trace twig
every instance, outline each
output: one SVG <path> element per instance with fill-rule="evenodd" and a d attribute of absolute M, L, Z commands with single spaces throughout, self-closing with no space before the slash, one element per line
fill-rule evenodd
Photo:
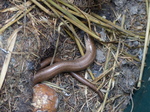
<path fill-rule="evenodd" d="M 115 61 L 113 67 L 113 71 L 110 78 L 108 85 L 107 91 L 105 95 L 104 100 L 102 104 L 98 110 L 97 112 L 103 112 L 103 111 L 105 107 L 106 101 L 108 97 L 109 92 L 112 84 L 113 78 L 115 72 L 115 68 L 117 64 L 117 61 Z M 119 40 L 118 48 L 116 54 L 117 55 L 113 58 L 117 59 L 119 54 L 120 46 L 120 42 Z"/>
<path fill-rule="evenodd" d="M 92 81 L 95 83 L 97 82 L 109 73 L 113 70 L 113 67 L 109 68 L 111 69 L 107 69 L 96 78 Z"/>
<path fill-rule="evenodd" d="M 60 31 L 62 23 L 60 23 L 60 25 L 58 27 L 58 35 L 55 47 L 55 50 L 53 55 L 52 60 L 50 64 L 51 66 L 53 64 L 54 58 L 55 58 L 58 47 L 60 38 Z"/>
<path fill-rule="evenodd" d="M 138 82 L 137 87 L 141 87 L 141 82 L 143 74 L 145 62 L 147 52 L 149 44 L 149 40 L 150 36 L 149 32 L 150 30 L 150 6 L 149 4 L 148 14 L 147 25 L 145 39 L 144 49 L 143 56 L 141 66 L 139 79 Z"/>

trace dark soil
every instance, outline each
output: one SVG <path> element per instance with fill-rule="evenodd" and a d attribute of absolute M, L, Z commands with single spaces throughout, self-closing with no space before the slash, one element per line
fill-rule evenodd
<path fill-rule="evenodd" d="M 48 57 L 53 56 L 57 40 L 59 36 L 58 30 L 53 31 L 59 27 L 60 20 L 56 19 L 53 19 L 36 7 L 36 8 L 31 11 L 32 16 L 28 15 L 23 18 L 16 23 L 11 26 L 4 32 L 0 36 L 0 70 L 2 69 L 3 63 L 5 59 L 7 54 L 5 50 L 7 51 L 7 40 L 14 30 L 25 23 L 26 23 L 27 29 L 22 28 L 18 34 L 16 42 L 9 65 L 6 77 L 2 88 L 0 91 L 0 112 L 31 112 L 33 107 L 32 106 L 33 82 L 32 84 L 34 74 L 38 68 L 40 61 Z M 119 66 L 115 68 L 114 74 L 114 78 L 112 86 L 108 95 L 108 103 L 105 104 L 104 112 L 122 112 L 130 101 L 132 95 L 138 81 L 140 62 L 136 61 L 130 57 L 127 57 L 120 52 L 120 54 L 118 58 L 118 62 Z M 89 88 L 82 84 L 72 77 L 67 73 L 62 73 L 50 80 L 50 82 L 54 83 L 61 88 L 66 89 L 68 92 L 60 90 L 55 88 L 59 96 L 59 105 L 58 112 L 96 112 L 101 105 L 98 95 Z M 111 21 L 116 20 L 116 24 L 120 26 L 124 15 L 125 15 L 124 28 L 131 31 L 139 33 L 144 34 L 146 27 L 146 20 L 145 1 L 139 0 L 113 0 L 109 1 L 105 1 L 101 6 L 95 7 L 91 10 Z M 61 33 L 57 51 L 56 56 L 62 59 L 66 60 L 70 60 L 81 57 L 76 44 L 62 29 Z M 128 36 L 123 36 L 123 39 L 120 34 L 116 39 L 118 42 L 118 38 L 121 38 L 121 47 L 120 51 L 123 50 L 130 54 L 136 56 L 140 60 L 142 59 L 142 55 L 143 49 L 143 41 L 132 39 Z M 102 45 L 95 41 L 95 44 L 97 48 L 97 54 L 95 62 L 91 67 L 92 72 L 93 72 L 97 78 L 104 70 L 106 59 L 108 49 Z M 100 90 L 105 94 L 107 90 L 109 81 L 111 76 L 110 72 L 106 77 L 96 83 L 97 87 L 98 85 L 103 84 Z M 4 13 L 0 12 L 0 28 L 4 25 L 6 20 L 13 16 L 17 12 L 6 12 Z M 1 10 L 6 8 L 15 6 L 15 3 L 21 4 L 22 2 L 12 2 L 0 0 L 0 8 Z M 101 35 L 104 40 L 108 40 L 111 34 L 104 29 L 96 25 L 97 32 L 101 34 Z M 42 16 L 47 19 L 49 23 L 44 23 L 44 25 L 38 23 L 38 24 L 33 25 L 33 16 L 40 20 Z M 85 34 L 82 31 L 78 30 L 79 35 L 82 41 Z M 112 67 L 114 59 L 109 61 L 108 67 Z M 85 70 L 79 73 L 85 77 Z M 89 75 L 86 75 L 89 81 L 93 82 Z M 112 54 L 116 54 L 116 51 L 112 49 Z M 113 44 L 117 47 L 119 44 Z M 81 9 L 83 7 L 79 6 Z"/>

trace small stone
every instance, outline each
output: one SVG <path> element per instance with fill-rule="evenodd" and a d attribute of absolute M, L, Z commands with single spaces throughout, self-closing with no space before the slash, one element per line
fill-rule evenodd
<path fill-rule="evenodd" d="M 33 112 L 41 112 L 39 111 L 46 112 L 55 112 L 57 111 L 58 103 L 58 97 L 56 92 L 55 91 L 55 90 L 44 84 L 38 84 L 34 86 L 33 89 L 34 92 L 33 97 L 33 101 L 32 106 L 33 104 L 34 108 Z"/>
<path fill-rule="evenodd" d="M 96 58 L 99 63 L 101 63 L 105 61 L 105 57 L 103 52 L 99 49 L 97 49 L 96 54 L 97 52 Z"/>
<path fill-rule="evenodd" d="M 123 7 L 121 6 L 124 6 L 127 1 L 128 0 L 111 0 L 113 1 L 115 5 Z"/>
<path fill-rule="evenodd" d="M 133 14 L 131 15 L 137 14 L 138 10 L 138 6 L 131 6 L 133 7 L 129 7 L 131 8 L 129 9 L 131 14 Z"/>

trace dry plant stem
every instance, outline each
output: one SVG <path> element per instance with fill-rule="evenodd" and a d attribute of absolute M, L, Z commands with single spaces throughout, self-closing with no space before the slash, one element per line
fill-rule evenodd
<path fill-rule="evenodd" d="M 70 13 L 68 11 L 70 10 L 66 10 L 58 5 L 52 1 L 48 0 L 48 2 L 49 2 L 54 6 L 61 11 L 61 12 L 59 12 L 59 11 L 55 9 L 55 12 L 59 13 L 60 15 L 69 21 L 73 24 L 80 28 L 81 29 L 86 32 L 90 35 L 98 40 L 98 41 L 103 42 L 99 37 L 100 36 L 97 36 L 94 32 L 90 31 L 89 30 L 86 25 L 83 24 L 83 23 Z M 113 25 L 111 26 L 105 23 L 101 22 L 95 18 L 91 16 L 87 14 L 86 16 L 89 18 L 90 21 L 96 20 L 96 22 L 102 25 L 103 23 L 103 25 L 108 27 L 109 28 L 114 29 L 112 28 L 118 29 L 118 30 L 123 32 L 127 34 L 127 35 L 131 35 L 131 36 L 143 38 L 142 36 L 136 35 L 129 31 L 127 31 L 116 25 L 114 26 L 115 25 L 111 22 L 105 19 L 100 17 L 100 19 L 101 19 L 106 22 L 109 22 L 109 24 Z M 74 11 L 72 12 L 76 13 L 76 16 L 79 16 L 79 14 L 81 18 L 81 15 L 84 19 L 85 17 L 83 14 L 79 13 L 74 12 Z M 64 13 L 65 14 L 60 13 L 62 12 Z M 46 1 L 41 0 L 44 2 Z M 34 1 L 36 0 L 31 0 Z M 45 10 L 44 11 L 47 13 Z M 85 12 L 84 14 L 86 14 Z M 65 16 L 66 15 L 68 16 Z M 90 16 L 90 19 L 89 17 Z M 99 17 L 98 18 L 99 20 Z"/>
<path fill-rule="evenodd" d="M 99 83 L 97 90 L 99 90 L 105 85 L 106 81 L 106 77 L 104 77 L 101 83 L 100 85 Z"/>
<path fill-rule="evenodd" d="M 146 8 L 147 16 L 148 18 L 148 14 L 149 4 L 149 0 L 145 0 L 146 4 Z"/>
<path fill-rule="evenodd" d="M 56 0 L 59 2 L 69 8 L 77 12 L 79 11 L 74 7 L 74 5 L 69 3 L 69 4 L 61 0 Z"/>
<path fill-rule="evenodd" d="M 24 12 L 26 13 L 24 13 L 17 18 L 13 21 L 10 22 L 3 26 L 0 30 L 0 34 L 6 30 L 4 29 L 6 29 L 13 24 L 19 20 L 23 17 L 24 17 L 24 14 L 26 14 L 32 10 L 35 6 L 33 4 L 33 6 L 29 8 L 29 9 Z"/>
<path fill-rule="evenodd" d="M 63 16 L 62 17 L 64 16 L 64 14 L 67 15 L 70 18 L 75 21 L 79 24 L 83 26 L 88 29 L 88 27 L 82 23 L 79 19 L 77 19 L 75 16 L 72 15 L 71 13 L 68 13 L 68 11 L 58 5 L 56 3 L 50 0 L 47 0 L 48 2 L 46 2 L 45 0 L 40 0 L 44 3 L 57 15 L 57 17 L 59 17 L 61 19 L 61 16 L 59 15 L 59 13 L 58 13 L 59 11 L 58 10 L 60 10 L 62 13 L 64 13 L 64 14 L 62 14 Z M 52 6 L 49 5 L 52 4 L 55 8 L 52 7 Z M 55 9 L 56 7 L 58 10 Z M 48 2 L 50 2 L 48 3 Z M 51 3 L 49 4 L 49 3 Z"/>
<path fill-rule="evenodd" d="M 57 17 L 55 15 L 48 10 L 38 2 L 35 0 L 31 0 L 32 2 L 42 10 L 48 14 L 49 15 L 53 17 Z"/>
<path fill-rule="evenodd" d="M 14 31 L 9 38 L 7 43 L 8 47 L 8 49 L 9 53 L 6 55 L 3 66 L 1 71 L 0 80 L 0 90 L 2 86 L 6 75 L 9 64 L 11 57 L 11 53 L 12 55 L 11 51 L 12 52 L 16 41 L 17 35 L 18 31 L 19 33 L 20 28 L 19 28 L 15 30 Z"/>
<path fill-rule="evenodd" d="M 59 27 L 58 25 L 58 37 L 56 42 L 55 49 L 52 59 L 51 63 L 50 64 L 51 66 L 53 62 L 56 55 L 56 54 L 58 47 L 60 37 L 60 33 L 61 25 L 63 24 L 60 23 Z"/>
<path fill-rule="evenodd" d="M 17 55 L 32 55 L 38 58 L 41 58 L 39 56 L 32 52 L 11 52 L 12 54 Z"/>
<path fill-rule="evenodd" d="M 83 44 L 79 38 L 76 32 L 75 31 L 74 27 L 71 25 L 70 26 L 72 30 L 71 31 L 73 32 L 74 36 L 72 35 L 72 33 L 67 30 L 65 30 L 67 33 L 72 39 L 75 40 L 76 44 L 77 44 L 78 48 L 82 56 L 84 55 L 84 51 L 82 46 L 84 46 Z M 74 37 L 74 36 L 76 36 Z M 80 44 L 80 43 L 82 43 Z M 82 45 L 81 44 L 82 44 Z"/>
<path fill-rule="evenodd" d="M 40 45 L 41 47 L 40 42 L 40 38 L 38 34 L 38 30 L 36 26 L 37 23 L 33 15 L 32 16 L 30 12 L 29 14 L 31 19 L 30 19 L 32 26 L 33 27 L 28 30 L 33 33 L 34 32 L 35 37 L 37 41 L 38 50 L 39 48 L 40 50 Z M 24 35 L 28 36 L 26 34 L 26 28 L 27 30 L 26 23 L 27 22 L 23 22 L 25 23 L 23 29 L 24 27 Z"/>
<path fill-rule="evenodd" d="M 46 81 L 45 81 L 41 83 L 45 84 L 50 87 L 56 88 L 63 91 L 68 92 L 69 92 L 69 91 L 65 89 L 60 87 L 56 84 Z M 50 62 L 49 61 L 49 63 L 50 63 Z"/>
<path fill-rule="evenodd" d="M 46 1 L 42 1 L 58 16 L 62 21 L 62 17 L 66 19 L 70 22 L 76 26 L 90 35 L 96 39 L 100 42 L 104 42 L 99 38 L 101 37 L 98 36 L 85 25 L 84 24 L 74 16 L 72 15 L 70 16 L 69 17 L 64 15 L 64 14 L 57 10 L 53 8 L 49 5 L 48 5 Z M 61 10 L 66 13 L 66 11 L 68 15 L 68 12 L 68 11 L 63 9 Z M 56 6 L 58 5 L 56 4 L 55 4 Z M 78 20 L 76 21 L 75 22 L 76 19 Z M 60 6 L 59 9 L 61 8 Z M 70 15 L 70 12 L 69 14 Z"/>
<path fill-rule="evenodd" d="M 105 23 L 100 21 L 96 18 L 92 16 L 87 13 L 85 13 L 89 20 L 99 25 L 100 25 L 105 28 L 113 29 L 113 27 Z M 83 17 L 83 13 L 82 15 L 81 13 L 70 10 L 67 10 L 74 15 L 75 15 L 84 19 L 86 19 L 84 15 Z"/>
<path fill-rule="evenodd" d="M 70 35 L 71 38 L 73 38 L 76 42 L 77 43 L 78 47 L 79 48 L 80 52 L 82 55 L 84 54 L 82 48 L 81 48 L 80 43 L 84 46 L 83 43 L 80 40 L 77 34 L 76 33 L 72 25 L 70 26 L 68 24 L 63 18 L 61 18 L 61 16 L 57 13 L 56 9 L 53 8 L 53 7 L 50 6 L 50 4 L 47 3 L 46 1 L 43 1 L 44 4 L 47 5 L 55 13 L 56 16 L 61 19 L 60 20 L 62 20 L 63 22 L 68 27 L 68 29 L 70 29 L 76 38 L 73 37 L 73 35 L 71 33 L 65 29 L 65 30 L 68 33 L 68 35 Z M 77 41 L 79 41 L 78 43 Z M 80 43 L 79 42 L 80 42 Z"/>
<path fill-rule="evenodd" d="M 125 20 L 125 15 L 123 13 L 121 24 L 121 28 L 125 29 L 124 28 Z"/>
<path fill-rule="evenodd" d="M 109 69 L 109 71 L 108 71 L 108 63 L 109 63 L 109 61 L 111 59 L 111 54 L 110 54 L 110 51 L 111 51 L 111 44 L 108 44 L 108 52 L 107 52 L 106 62 L 105 61 L 104 72 L 100 75 L 94 81 L 95 83 L 103 78 L 103 82 L 98 86 L 98 90 L 103 87 L 102 87 L 106 80 L 106 75 L 108 75 L 110 71 L 112 71 L 113 67 Z M 111 36 L 111 40 L 112 40 L 112 36 Z M 107 47 L 107 46 L 106 46 Z M 105 77 L 104 76 L 105 76 Z M 103 77 L 104 77 L 104 78 Z"/>
<path fill-rule="evenodd" d="M 115 95 L 115 96 L 110 98 L 110 99 L 107 100 L 107 103 L 111 101 L 113 101 L 118 98 L 122 96 L 123 95 Z"/>
<path fill-rule="evenodd" d="M 45 0 L 47 1 L 56 8 L 68 17 L 74 21 L 75 21 L 79 24 L 86 28 L 87 29 L 89 28 L 80 21 L 80 20 L 70 13 L 65 9 L 57 4 L 51 0 Z M 42 1 L 43 1 L 44 0 L 42 0 Z"/>
<path fill-rule="evenodd" d="M 91 22 L 85 12 L 79 9 L 78 7 L 74 6 L 85 18 L 87 20 L 88 26 L 89 29 L 92 30 L 91 27 Z"/>
<path fill-rule="evenodd" d="M 50 4 L 49 4 L 45 1 L 42 2 L 49 7 L 55 14 L 68 28 L 69 29 L 71 30 L 74 35 L 78 40 L 78 42 L 79 40 L 82 45 L 82 42 L 81 42 L 76 33 L 71 26 L 69 26 L 67 22 L 59 15 L 56 9 L 50 6 Z"/>
<path fill-rule="evenodd" d="M 109 81 L 107 91 L 105 95 L 104 100 L 102 104 L 102 107 L 101 105 L 97 112 L 103 112 L 105 107 L 106 101 L 108 97 L 109 92 L 112 84 L 112 81 L 114 77 L 115 69 L 117 65 L 117 61 L 115 61 L 113 66 L 113 70 Z M 113 58 L 117 59 L 119 55 L 120 45 L 120 39 L 119 41 L 118 48 L 116 54 L 117 55 Z"/>
<path fill-rule="evenodd" d="M 89 66 L 87 69 L 87 70 L 90 75 L 93 81 L 95 78 Z"/>
<path fill-rule="evenodd" d="M 141 62 L 137 57 L 127 53 L 128 52 L 122 52 L 123 54 L 134 59 L 135 60 L 139 62 Z M 110 46 L 113 47 L 111 48 L 116 50 L 116 47 L 114 45 Z"/>
<path fill-rule="evenodd" d="M 76 22 L 66 16 L 65 16 L 59 12 L 58 13 L 70 22 L 79 28 L 84 31 L 88 34 L 93 37 L 94 37 L 97 41 L 102 42 L 104 41 L 92 31 L 91 31 L 88 29 L 87 29 L 81 25 L 76 23 Z"/>
<path fill-rule="evenodd" d="M 67 16 L 69 14 L 69 16 L 70 17 L 66 16 L 57 10 L 53 8 L 53 10 L 52 10 L 59 18 L 62 17 L 66 19 L 76 26 L 90 35 L 96 39 L 100 42 L 102 42 L 104 41 L 100 39 L 99 36 L 97 36 L 94 32 L 89 30 L 87 27 L 88 26 L 86 26 L 81 22 L 79 22 L 78 18 L 77 20 L 75 16 L 71 15 L 68 13 L 68 10 L 63 9 L 59 6 L 53 2 L 49 2 L 52 3 L 53 3 L 54 6 L 57 6 L 57 8 L 66 13 L 67 11 Z M 100 21 L 91 16 L 91 19 L 89 19 L 90 21 L 95 20 L 97 20 L 98 24 L 99 22 Z M 86 16 L 82 15 L 83 18 L 86 18 L 84 17 Z M 77 16 L 80 15 L 78 12 Z M 45 3 L 46 3 L 46 1 L 42 1 Z M 49 8 L 52 9 L 52 8 L 53 7 Z M 44 9 L 43 11 L 45 11 L 47 13 Z M 47 3 L 46 5 L 48 6 Z M 109 26 L 111 25 L 106 25 Z M 88 15 L 87 17 L 89 17 Z M 78 21 L 75 21 L 76 20 Z M 83 27 L 84 26 L 86 27 Z"/>
<path fill-rule="evenodd" d="M 5 21 L 6 24 L 10 22 L 11 21 L 15 20 L 17 18 L 19 18 L 17 17 L 21 15 L 23 11 L 21 10 L 19 11 L 9 19 Z"/>
<path fill-rule="evenodd" d="M 59 42 L 60 34 L 59 34 L 56 42 L 55 49 L 52 60 L 50 64 L 51 66 L 53 62 L 56 55 L 56 54 L 58 47 Z"/>
<path fill-rule="evenodd" d="M 140 74 L 138 82 L 137 87 L 141 87 L 141 82 L 143 74 L 144 67 L 145 63 L 146 56 L 149 44 L 150 34 L 149 35 L 150 29 L 150 6 L 149 4 L 148 16 L 147 23 L 146 34 L 145 38 L 144 49 L 142 61 L 141 65 Z"/>
<path fill-rule="evenodd" d="M 110 54 L 112 47 L 111 49 L 112 44 L 110 44 L 112 43 L 108 44 L 108 48 L 106 60 L 104 68 L 104 70 L 107 70 L 108 68 L 108 64 L 111 58 L 111 52 Z M 112 34 L 110 37 L 111 42 L 113 39 L 112 40 L 113 35 Z M 114 32 L 113 31 L 113 33 L 114 33 Z M 106 47 L 107 47 L 107 46 L 106 45 Z"/>
<path fill-rule="evenodd" d="M 100 20 L 105 22 L 106 23 L 110 25 L 116 29 L 126 34 L 127 35 L 128 35 L 138 38 L 145 38 L 142 36 L 136 35 L 133 33 L 124 29 L 121 27 L 115 24 L 110 21 L 109 21 L 94 13 L 92 13 L 92 15 Z"/>
<path fill-rule="evenodd" d="M 119 112 L 119 108 L 125 100 L 124 98 L 120 103 L 119 101 L 119 105 L 118 103 L 113 109 L 112 112 Z M 131 111 L 130 110 L 130 112 L 131 112 Z"/>
<path fill-rule="evenodd" d="M 96 78 L 93 80 L 94 83 L 98 82 L 100 80 L 113 70 L 113 67 L 111 67 L 111 68 L 106 70 Z"/>
<path fill-rule="evenodd" d="M 104 70 L 107 70 L 108 66 L 108 62 L 109 62 L 111 56 L 110 51 L 111 51 L 111 47 L 109 47 L 108 50 L 106 59 L 105 63 Z M 109 43 L 109 45 L 110 45 L 110 44 Z"/>
<path fill-rule="evenodd" d="M 69 33 L 69 31 L 65 29 L 66 32 L 69 36 L 70 37 L 74 40 L 75 40 L 76 43 L 79 50 L 82 56 L 83 54 L 84 56 L 84 53 L 82 45 L 80 43 L 81 39 L 80 41 L 79 39 L 74 37 L 71 33 L 70 31 Z"/>
<path fill-rule="evenodd" d="M 94 96 L 89 99 L 87 100 L 86 101 L 82 106 L 83 107 L 81 107 L 79 112 L 84 112 L 82 110 L 86 103 L 93 99 L 93 98 L 97 96 Z"/>
<path fill-rule="evenodd" d="M 5 12 L 10 11 L 11 12 L 21 10 L 19 11 L 24 10 L 25 7 L 28 7 L 33 4 L 29 1 L 26 2 L 20 5 L 16 5 L 15 7 L 8 8 L 1 10 L 0 11 L 1 12 Z"/>
<path fill-rule="evenodd" d="M 130 31 L 128 31 L 124 29 L 119 26 L 116 25 L 110 21 L 107 20 L 93 13 L 91 14 L 96 16 L 94 17 L 92 16 L 86 13 L 85 12 L 86 15 L 89 19 L 91 21 L 102 26 L 103 27 L 107 30 L 107 28 L 110 29 L 115 29 L 113 30 L 118 29 L 116 30 L 121 31 L 125 33 L 125 35 L 129 35 L 135 37 L 136 37 L 139 38 L 137 37 L 143 38 L 145 37 L 141 36 L 135 34 Z M 86 19 L 81 13 L 70 10 L 68 10 L 69 12 L 79 17 Z"/>
<path fill-rule="evenodd" d="M 134 107 L 134 103 L 133 98 L 131 93 L 130 96 L 132 106 L 130 112 L 133 112 Z"/>
<path fill-rule="evenodd" d="M 23 23 L 24 31 L 24 35 L 26 35 L 26 31 L 27 19 L 27 13 L 24 13 Z M 27 11 L 27 7 L 28 8 L 26 3 L 27 3 L 27 1 L 25 0 L 24 1 L 24 11 Z M 33 3 L 29 1 L 28 2 L 30 2 L 31 5 Z M 38 43 L 38 45 L 39 45 L 39 44 Z"/>
<path fill-rule="evenodd" d="M 103 41 L 99 36 L 95 34 L 96 33 L 92 31 L 91 28 L 87 29 L 88 28 L 83 27 L 79 24 L 76 24 L 76 22 L 66 16 L 63 17 L 73 24 L 79 28 L 87 33 L 91 36 L 93 37 L 100 42 L 104 42 Z M 90 21 L 91 20 L 87 19 L 88 21 L 88 24 L 90 28 Z M 85 15 L 85 12 L 83 16 L 85 17 L 86 16 L 86 18 L 88 17 Z"/>

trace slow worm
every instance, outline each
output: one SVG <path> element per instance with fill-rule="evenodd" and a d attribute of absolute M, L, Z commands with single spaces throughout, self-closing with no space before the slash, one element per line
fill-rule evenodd
<path fill-rule="evenodd" d="M 97 90 L 97 89 L 92 83 L 85 79 L 81 76 L 76 73 L 74 73 L 74 72 L 83 70 L 87 68 L 94 60 L 96 55 L 96 49 L 92 39 L 88 37 L 85 41 L 86 45 L 86 51 L 85 55 L 78 59 L 70 61 L 62 61 L 62 60 L 57 58 L 53 61 L 57 62 L 53 64 L 54 65 L 48 66 L 47 65 L 50 63 L 51 59 L 52 58 L 48 58 L 42 62 L 40 66 L 41 66 L 42 69 L 37 72 L 34 76 L 33 83 L 34 81 L 34 85 L 38 83 L 39 82 L 41 82 L 49 79 L 54 77 L 56 75 L 63 72 L 70 72 L 71 75 L 82 83 L 88 86 L 97 93 L 100 97 L 100 101 L 102 102 L 103 100 L 103 96 L 101 92 Z M 46 65 L 47 67 L 45 67 Z M 43 68 L 44 67 L 46 68 Z"/>

